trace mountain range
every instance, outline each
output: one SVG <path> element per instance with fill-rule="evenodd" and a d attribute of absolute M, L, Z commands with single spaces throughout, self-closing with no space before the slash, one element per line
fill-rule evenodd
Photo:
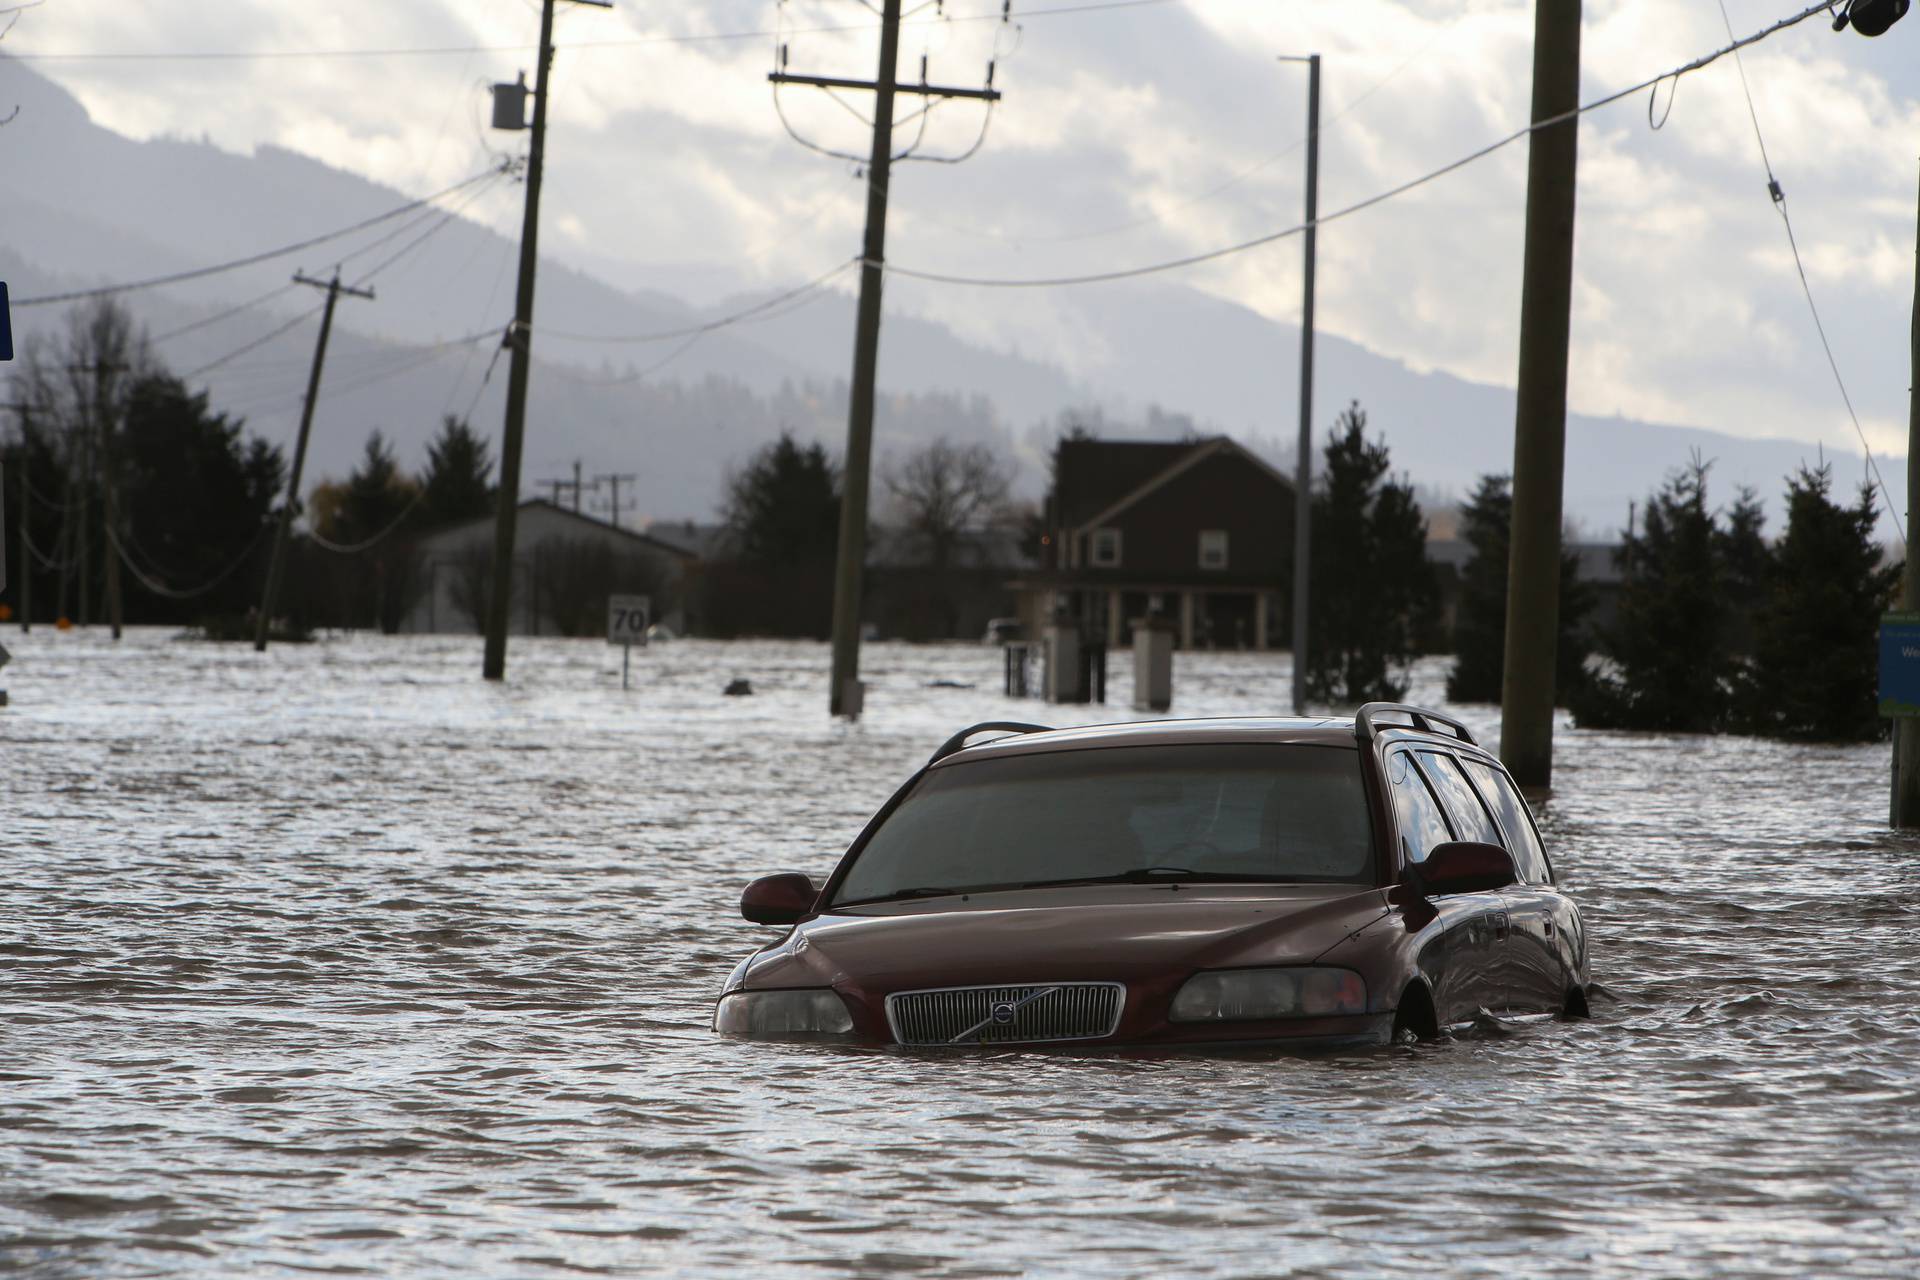
<path fill-rule="evenodd" d="M 375 300 L 342 299 L 332 336 L 307 477 L 343 476 L 376 428 L 415 466 L 444 414 L 469 415 L 484 435 L 497 433 L 506 378 L 497 337 L 511 315 L 515 243 L 479 214 L 518 209 L 518 180 L 495 173 L 439 202 L 300 252 L 200 280 L 121 294 L 152 336 L 160 359 L 263 437 L 287 445 L 295 432 L 321 297 L 289 282 L 295 268 L 371 284 Z M 773 300 L 834 264 L 780 263 L 787 284 L 697 307 L 663 288 L 620 287 L 596 264 L 554 253 L 539 263 L 525 491 L 573 472 L 626 474 L 622 518 L 711 518 L 728 472 L 783 429 L 838 449 L 844 437 L 853 316 L 850 270 L 821 287 L 705 335 L 622 342 L 706 324 Z M 1122 437 L 1225 432 L 1289 466 L 1297 425 L 1299 331 L 1293 326 L 1163 277 L 1050 295 L 1069 332 L 1086 335 L 1065 358 L 967 339 L 941 320 L 938 292 L 891 286 L 882 342 L 875 452 L 881 463 L 937 435 L 992 444 L 1014 464 L 1023 496 L 1041 492 L 1050 440 L 1069 421 Z M 74 96 L 21 63 L 0 56 L 0 97 L 21 111 L 0 133 L 0 275 L 13 289 L 17 341 L 54 335 L 65 322 L 65 306 L 20 307 L 19 299 L 180 272 L 323 235 L 407 204 L 407 194 L 277 146 L 238 155 L 200 139 L 132 139 L 95 124 Z M 1511 466 L 1513 389 L 1414 368 L 1349 336 L 1321 332 L 1316 343 L 1317 434 L 1355 400 L 1391 447 L 1394 465 L 1436 502 L 1465 493 L 1479 474 Z M 1687 427 L 1574 414 L 1567 425 L 1566 512 L 1592 538 L 1611 538 L 1666 472 L 1696 455 L 1712 461 L 1715 497 L 1751 483 L 1779 519 L 1783 476 L 1824 456 L 1846 489 L 1865 473 L 1859 449 Z M 1879 458 L 1895 506 L 1905 509 L 1903 464 Z"/>

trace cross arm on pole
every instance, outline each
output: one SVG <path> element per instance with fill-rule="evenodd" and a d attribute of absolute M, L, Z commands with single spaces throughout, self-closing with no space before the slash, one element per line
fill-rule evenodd
<path fill-rule="evenodd" d="M 323 280 L 307 276 L 302 272 L 296 272 L 293 277 L 294 282 L 324 289 L 334 289 L 344 295 L 372 300 L 375 296 L 372 288 L 359 288 L 339 283 L 337 276 L 332 280 Z"/>
<path fill-rule="evenodd" d="M 991 101 L 1001 100 L 1001 91 L 989 88 L 976 89 L 917 83 L 895 82 L 893 92 L 928 97 L 957 98 Z M 875 81 L 797 74 L 778 71 L 769 73 L 769 82 L 777 84 L 796 84 L 822 88 L 838 88 L 874 91 L 879 87 Z"/>

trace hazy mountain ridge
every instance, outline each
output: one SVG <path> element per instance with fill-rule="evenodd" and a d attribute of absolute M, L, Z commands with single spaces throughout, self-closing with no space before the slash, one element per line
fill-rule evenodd
<path fill-rule="evenodd" d="M 632 336 L 687 327 L 751 305 L 751 298 L 699 309 L 657 290 L 627 293 L 547 256 L 541 261 L 525 479 L 529 487 L 582 459 L 588 472 L 631 472 L 641 477 L 623 507 L 657 517 L 703 516 L 714 508 L 726 470 L 784 428 L 841 447 L 852 328 L 851 272 L 795 309 L 686 342 L 600 343 L 562 339 L 561 331 Z M 991 442 L 1020 461 L 1023 492 L 1038 492 L 1046 443 L 1064 413 L 1097 407 L 1115 432 L 1160 405 L 1202 430 L 1224 429 L 1282 460 L 1297 429 L 1297 328 L 1175 283 L 1153 282 L 1071 291 L 1053 301 L 1099 340 L 1069 354 L 1072 367 L 963 340 L 938 320 L 939 294 L 891 285 L 882 346 L 877 456 L 941 433 Z M 131 140 L 93 124 L 70 94 L 19 64 L 0 57 L 0 83 L 23 112 L 0 136 L 0 163 L 22 178 L 0 193 L 0 268 L 18 296 L 175 271 L 325 232 L 405 203 L 401 193 L 278 147 L 243 156 L 184 139 Z M 343 475 L 373 428 L 382 429 L 412 464 L 444 412 L 466 412 L 490 435 L 500 422 L 505 360 L 475 397 L 496 341 L 433 353 L 421 345 L 504 325 L 512 309 L 512 240 L 456 217 L 374 279 L 377 301 L 340 304 L 308 475 Z M 1510 468 L 1513 392 L 1436 372 L 1423 374 L 1334 335 L 1320 335 L 1316 374 L 1317 434 L 1354 398 L 1393 445 L 1395 466 L 1432 491 L 1464 493 L 1479 472 Z M 1696 450 L 1715 460 L 1715 497 L 1750 482 L 1777 508 L 1782 476 L 1816 455 L 1816 445 L 1577 415 L 1568 422 L 1567 512 L 1602 537 L 1624 522 L 1627 507 Z M 126 295 L 151 332 L 163 333 L 275 288 L 298 266 L 319 273 L 345 252 L 351 280 L 438 222 L 419 212 L 323 248 L 193 284 Z M 199 377 L 215 400 L 271 440 L 291 441 L 316 323 L 313 319 Z M 304 288 L 160 346 L 175 371 L 194 371 L 319 303 Z M 15 310 L 22 339 L 63 323 L 61 308 Z M 1861 456 L 1829 446 L 1825 453 L 1846 485 L 1862 473 Z M 500 181 L 485 199 L 519 201 L 519 187 Z M 1902 506 L 1904 467 L 1881 463 Z M 367 247 L 415 217 L 421 221 L 380 248 Z M 795 283 L 819 268 L 795 263 Z"/>

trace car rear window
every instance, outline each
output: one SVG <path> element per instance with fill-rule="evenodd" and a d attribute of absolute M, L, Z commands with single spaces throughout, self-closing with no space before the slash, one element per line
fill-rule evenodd
<path fill-rule="evenodd" d="M 1358 753 L 1352 749 L 1283 744 L 1120 747 L 1009 756 L 933 769 L 867 840 L 834 896 L 837 904 L 940 888 L 975 889 L 1144 874 L 1177 879 L 1180 872 L 1253 881 L 1373 883 L 1374 867 L 1371 826 Z"/>

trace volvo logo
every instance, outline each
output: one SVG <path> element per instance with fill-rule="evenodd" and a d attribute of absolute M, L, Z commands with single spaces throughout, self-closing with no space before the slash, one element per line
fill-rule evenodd
<path fill-rule="evenodd" d="M 1009 1026 L 1014 1023 L 1023 1008 L 1059 990 L 1058 986 L 1046 986 L 1032 989 L 1020 999 L 1008 1001 L 996 1001 L 988 1005 L 988 1016 L 949 1039 L 949 1044 L 964 1044 L 982 1036 L 989 1028 Z"/>

